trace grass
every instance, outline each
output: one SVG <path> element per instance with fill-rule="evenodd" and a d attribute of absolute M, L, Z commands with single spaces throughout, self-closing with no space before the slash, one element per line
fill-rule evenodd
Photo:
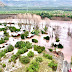
<path fill-rule="evenodd" d="M 52 70 L 53 69 L 49 67 L 48 64 L 49 63 L 53 60 L 46 59 L 45 56 L 44 58 L 42 53 L 41 53 L 42 54 L 34 55 L 34 57 L 30 58 L 30 62 L 32 62 L 35 58 L 40 56 L 41 58 L 42 56 L 43 61 L 39 64 L 39 68 L 38 72 L 55 72 Z M 12 72 L 26 72 L 26 68 L 29 67 L 30 63 L 26 64 L 22 64 L 22 68 L 20 68 Z M 45 51 L 44 52 L 45 54 Z"/>

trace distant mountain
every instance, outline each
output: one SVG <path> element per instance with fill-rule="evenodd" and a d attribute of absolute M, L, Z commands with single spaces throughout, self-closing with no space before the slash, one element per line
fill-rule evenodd
<path fill-rule="evenodd" d="M 24 7 L 22 6 L 26 7 L 28 6 L 29 7 L 52 7 L 65 6 L 72 6 L 72 0 L 1 0 L 2 2 L 9 6 L 15 6 L 22 7 L 20 6 Z"/>
<path fill-rule="evenodd" d="M 6 5 L 0 1 L 0 7 L 4 7 Z"/>

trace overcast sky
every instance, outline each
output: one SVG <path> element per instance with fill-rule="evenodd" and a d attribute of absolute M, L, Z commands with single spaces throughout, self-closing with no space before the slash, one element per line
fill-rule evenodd
<path fill-rule="evenodd" d="M 30 1 L 36 1 L 36 5 L 40 4 L 41 5 L 45 5 L 43 6 L 47 5 L 45 6 L 49 5 L 52 6 L 50 5 L 57 6 L 72 6 L 72 0 L 0 0 L 1 1 L 5 4 L 9 6 L 12 5 L 10 6 L 14 5 L 12 6 L 17 5 L 24 5 L 25 2 Z M 35 2 L 33 3 L 31 3 L 31 5 L 34 4 L 35 6 Z M 39 3 L 38 1 L 43 1 Z M 15 1 L 15 2 L 14 3 L 14 1 Z M 48 2 L 45 2 L 46 1 Z"/>

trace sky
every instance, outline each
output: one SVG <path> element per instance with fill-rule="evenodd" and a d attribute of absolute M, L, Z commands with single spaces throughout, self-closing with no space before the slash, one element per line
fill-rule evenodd
<path fill-rule="evenodd" d="M 9 6 L 15 6 L 13 5 L 18 6 L 28 5 L 26 4 L 27 2 L 30 3 L 30 5 L 40 5 L 43 6 L 41 5 L 46 6 L 72 6 L 72 0 L 0 0 L 1 1 L 5 4 Z M 42 2 L 39 2 L 40 1 Z M 35 3 L 36 3 L 37 4 L 35 4 Z"/>

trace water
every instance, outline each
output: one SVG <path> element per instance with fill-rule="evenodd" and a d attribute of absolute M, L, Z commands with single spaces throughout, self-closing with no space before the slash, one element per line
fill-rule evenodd
<path fill-rule="evenodd" d="M 61 51 L 62 51 L 64 55 L 64 59 L 68 61 L 69 63 L 71 61 L 72 51 L 72 40 L 71 36 L 68 36 L 68 30 L 69 26 L 72 33 L 72 21 L 51 21 L 51 25 L 53 26 L 57 25 L 55 26 L 60 26 L 58 28 L 58 32 L 61 45 L 62 43 L 64 47 Z"/>
<path fill-rule="evenodd" d="M 48 28 L 48 34 L 49 36 L 52 36 L 52 32 L 54 34 L 56 33 L 56 35 L 58 35 L 59 38 L 60 39 L 60 43 L 65 47 L 61 50 L 63 52 L 65 58 L 64 59 L 67 60 L 69 63 L 71 59 L 71 56 L 72 56 L 72 39 L 71 36 L 68 36 L 68 31 L 70 27 L 70 31 L 72 35 L 72 21 L 55 21 L 55 20 L 52 20 L 50 21 L 50 24 L 48 24 L 49 25 L 49 28 Z M 43 37 L 48 35 L 40 35 L 40 36 L 35 36 L 33 38 L 35 38 L 38 39 L 39 42 L 37 43 L 37 45 L 45 46 L 46 50 L 48 51 L 48 48 L 51 48 L 51 44 L 54 42 L 55 42 L 55 35 L 53 35 L 53 38 L 50 38 L 50 40 L 49 41 L 47 41 L 43 39 Z M 43 24 L 43 28 L 45 25 L 47 21 L 46 22 L 43 20 L 43 22 L 41 21 L 41 23 L 40 24 L 39 27 L 40 27 L 40 30 L 42 28 L 42 24 Z M 26 39 L 24 41 L 28 40 L 27 41 L 30 41 L 31 42 L 32 37 L 31 39 Z M 52 28 L 56 28 L 56 31 L 52 31 Z M 17 20 L 14 20 L 17 23 Z M 33 27 L 31 28 L 32 29 Z M 41 24 L 41 23 L 43 23 Z M 35 44 L 33 43 L 33 44 Z"/>

